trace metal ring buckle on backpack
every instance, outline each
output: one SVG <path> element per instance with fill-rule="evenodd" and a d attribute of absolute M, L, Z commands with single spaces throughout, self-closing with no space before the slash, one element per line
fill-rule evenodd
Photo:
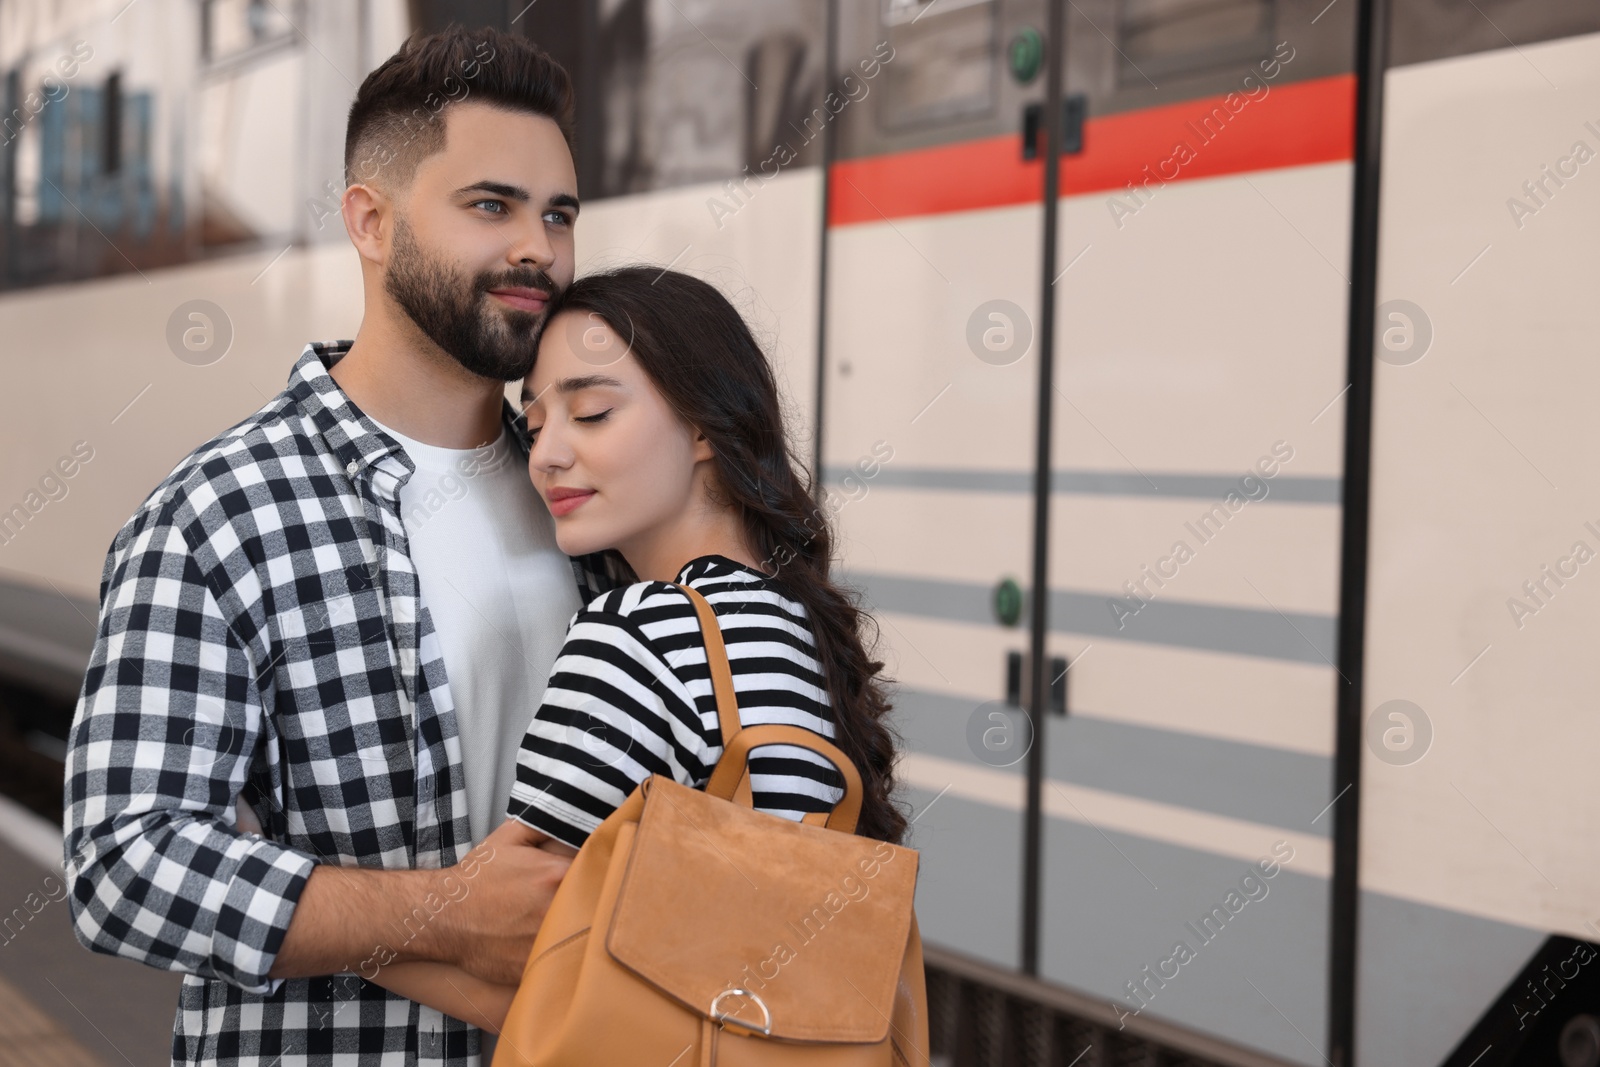
<path fill-rule="evenodd" d="M 771 1035 L 771 1019 L 769 1010 L 758 995 L 742 988 L 730 988 L 722 991 L 712 1001 L 709 1012 L 712 1019 L 722 1024 L 733 1023 L 767 1037 Z M 754 1002 L 762 1011 L 763 1021 L 759 1026 L 722 1011 L 717 1006 L 727 996 L 742 996 Z"/>

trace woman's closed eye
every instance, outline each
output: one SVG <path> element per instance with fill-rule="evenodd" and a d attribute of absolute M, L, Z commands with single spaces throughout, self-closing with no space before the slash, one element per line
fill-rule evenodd
<path fill-rule="evenodd" d="M 597 423 L 606 420 L 614 409 L 608 409 L 588 416 L 574 416 L 573 421 L 585 423 Z M 542 427 L 529 427 L 528 432 L 530 443 L 535 440 Z"/>

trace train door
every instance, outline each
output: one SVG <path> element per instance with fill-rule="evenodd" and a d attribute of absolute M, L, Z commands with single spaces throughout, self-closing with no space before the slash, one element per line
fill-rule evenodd
<path fill-rule="evenodd" d="M 1101 0 L 1051 4 L 935 1 L 865 6 L 840 25 L 839 72 L 877 71 L 840 115 L 830 191 L 822 403 L 826 470 L 850 573 L 882 620 L 908 753 L 901 767 L 924 865 L 917 907 L 929 943 L 1078 992 L 1116 1027 L 1180 1026 L 1248 1056 L 1312 1064 L 1325 1060 L 1336 627 L 1350 217 L 1353 11 L 1305 11 L 1272 1 Z M 1058 200 L 1046 203 L 1044 104 L 1053 64 L 1060 87 Z M 1046 587 L 1043 614 L 1033 615 L 1035 585 Z"/>
<path fill-rule="evenodd" d="M 1066 92 L 1088 112 L 1080 152 L 1063 156 L 1056 261 L 1049 551 L 1049 649 L 1066 670 L 1064 711 L 1044 728 L 1040 975 L 1110 1001 L 1124 1026 L 1134 1019 L 1164 1019 L 1291 1063 L 1344 1062 L 1327 1042 L 1332 805 L 1343 784 L 1333 782 L 1343 432 L 1352 194 L 1353 14 L 1257 0 L 1214 3 L 1122 1 L 1068 10 Z"/>
<path fill-rule="evenodd" d="M 1600 278 L 1593 242 L 1600 211 L 1600 7 L 1481 3 L 1481 11 L 1430 0 L 1404 0 L 1394 6 L 1386 86 L 1377 304 L 1367 688 L 1369 735 L 1363 755 L 1359 977 L 1361 1063 L 1447 1064 L 1451 1067 L 1595 1063 L 1600 1051 L 1591 949 L 1570 941 L 1600 942 L 1600 870 L 1593 845 L 1600 799 L 1592 766 L 1600 729 L 1594 714 L 1600 598 L 1586 574 L 1600 544 L 1593 421 L 1597 393 L 1594 297 Z M 1373 743 L 1391 731 L 1399 745 Z"/>
<path fill-rule="evenodd" d="M 899 771 L 913 819 L 911 842 L 923 852 L 916 907 L 926 940 L 1009 970 L 1020 966 L 1026 720 L 1020 710 L 1020 654 L 1029 646 L 1024 597 L 1033 556 L 1032 484 L 1037 438 L 1038 330 L 1044 211 L 1042 161 L 1020 159 L 1020 116 L 1043 100 L 1042 3 L 939 0 L 841 5 L 838 32 L 836 151 L 830 174 L 826 251 L 823 468 L 849 580 L 862 589 L 879 622 L 888 671 L 896 678 L 896 721 L 908 749 Z M 1022 79 L 1008 72 L 1003 43 L 1030 26 L 1035 34 Z M 1006 145 L 1006 167 L 989 169 L 993 146 Z"/>

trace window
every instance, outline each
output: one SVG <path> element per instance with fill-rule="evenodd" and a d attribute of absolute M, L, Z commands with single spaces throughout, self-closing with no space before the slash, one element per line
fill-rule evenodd
<path fill-rule="evenodd" d="M 283 8 L 291 6 L 292 0 L 281 0 L 276 4 L 261 0 L 202 0 L 202 50 L 204 58 L 210 62 L 227 60 L 284 44 L 292 43 L 297 34 Z"/>
<path fill-rule="evenodd" d="M 825 0 L 589 0 L 567 6 L 531 5 L 512 28 L 534 39 L 572 72 L 577 84 L 579 173 L 583 197 L 607 197 L 733 179 L 744 173 L 770 173 L 781 145 L 782 169 L 820 161 L 816 111 L 823 101 Z"/>
<path fill-rule="evenodd" d="M 1121 61 L 1117 78 L 1119 87 L 1142 86 L 1166 77 L 1203 73 L 1217 68 L 1252 61 L 1271 52 L 1274 26 L 1272 0 L 1122 0 L 1119 23 Z"/>
<path fill-rule="evenodd" d="M 882 0 L 881 32 L 892 47 L 895 61 L 886 67 L 886 98 L 878 119 L 886 129 L 898 131 L 989 115 L 996 106 L 999 51 L 997 44 L 997 4 L 992 0 Z"/>

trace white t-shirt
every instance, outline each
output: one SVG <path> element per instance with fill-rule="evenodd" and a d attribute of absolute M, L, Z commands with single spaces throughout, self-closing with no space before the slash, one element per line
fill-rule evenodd
<path fill-rule="evenodd" d="M 506 431 L 494 445 L 478 449 L 452 449 L 422 443 L 379 423 L 380 428 L 401 444 L 417 468 L 400 490 L 401 513 L 423 598 L 440 641 L 459 732 L 472 841 L 475 845 L 503 820 L 513 784 L 520 741 L 543 697 L 548 677 L 572 617 L 582 607 L 571 562 L 556 544 L 552 519 L 529 478 L 526 466 Z"/>

